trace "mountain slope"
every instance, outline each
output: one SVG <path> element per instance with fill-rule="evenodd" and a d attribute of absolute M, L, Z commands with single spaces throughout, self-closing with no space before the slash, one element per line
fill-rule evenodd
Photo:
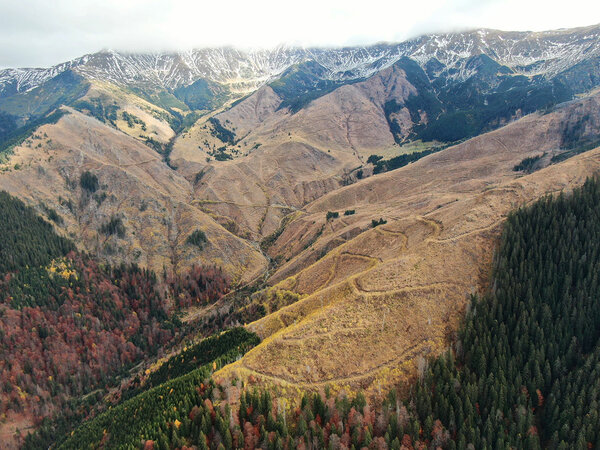
<path fill-rule="evenodd" d="M 0 73 L 2 134 L 10 136 L 64 103 L 104 123 L 92 123 L 76 112 L 53 126 L 47 125 L 10 156 L 0 183 L 12 192 L 31 200 L 35 191 L 65 216 L 68 231 L 112 261 L 135 260 L 155 268 L 184 266 L 197 257 L 204 263 L 224 264 L 233 275 L 248 282 L 266 269 L 266 261 L 257 248 L 258 242 L 280 228 L 283 218 L 329 192 L 373 174 L 373 165 L 367 162 L 372 154 L 391 158 L 410 151 L 430 150 L 498 127 L 524 115 L 572 98 L 578 91 L 595 87 L 598 80 L 598 26 L 538 33 L 517 33 L 486 30 L 419 37 L 402 43 L 335 49 L 304 49 L 283 47 L 268 51 L 239 51 L 232 48 L 149 55 L 102 51 L 49 69 L 5 70 Z M 92 202 L 72 187 L 81 174 L 72 167 L 93 168 L 112 172 L 109 178 L 129 193 L 104 192 Z M 184 242 L 195 226 L 209 230 L 215 239 L 199 253 Z M 100 227 L 120 218 L 132 232 L 119 235 L 101 236 Z M 148 218 L 151 231 L 136 230 L 134 217 L 138 214 Z M 251 94 L 226 108 L 220 106 L 244 92 Z M 29 174 L 49 169 L 54 178 L 34 177 Z M 149 211 L 132 208 L 136 195 L 138 203 Z M 168 237 L 157 243 L 155 235 Z M 239 262 L 232 255 L 246 255 Z"/>
<path fill-rule="evenodd" d="M 236 291 L 201 304 L 197 290 L 169 292 L 160 307 L 179 306 L 186 326 L 200 334 L 243 323 L 265 340 L 218 376 L 222 381 L 235 374 L 245 382 L 275 385 L 289 398 L 304 390 L 363 391 L 381 401 L 382 388 L 413 380 L 427 357 L 441 354 L 453 341 L 470 294 L 488 288 L 494 250 L 505 215 L 517 206 L 558 190 L 569 190 L 600 169 L 600 94 L 600 26 L 540 33 L 501 32 L 490 30 L 423 36 L 403 43 L 334 49 L 279 48 L 272 51 L 241 51 L 229 48 L 162 54 L 127 54 L 111 51 L 99 52 L 50 69 L 0 71 L 0 189 L 9 191 L 52 221 L 54 229 L 102 262 L 139 264 L 156 272 L 161 281 L 176 279 L 198 285 L 187 269 L 199 265 L 230 280 Z M 131 374 L 131 386 L 145 379 L 148 365 Z M 93 441 L 102 440 L 102 427 L 96 428 Z M 37 337 L 31 326 L 22 331 Z"/>
<path fill-rule="evenodd" d="M 281 106 L 291 99 L 273 83 L 262 88 L 227 111 L 217 114 L 207 122 L 201 120 L 174 142 L 171 162 L 190 179 L 196 179 L 196 174 L 202 173 L 194 195 L 206 200 L 205 209 L 238 222 L 249 232 L 265 236 L 277 229 L 277 223 L 287 214 L 283 209 L 276 212 L 271 226 L 264 228 L 255 211 L 252 215 L 244 214 L 241 208 L 266 209 L 272 202 L 290 209 L 299 208 L 313 198 L 296 196 L 298 189 L 306 190 L 306 172 L 313 173 L 313 179 L 321 184 L 313 195 L 319 195 L 372 173 L 372 168 L 368 163 L 371 154 L 394 157 L 407 152 L 440 148 L 440 144 L 461 140 L 502 125 L 524 115 L 572 98 L 572 91 L 558 79 L 533 81 L 510 73 L 509 69 L 483 57 L 475 57 L 471 62 L 477 67 L 471 78 L 464 83 L 437 84 L 441 78 L 431 82 L 426 73 L 412 60 L 404 58 L 366 80 L 342 85 L 313 99 L 296 112 Z M 315 170 L 312 159 L 297 159 L 291 149 L 308 145 L 323 156 L 330 172 L 325 190 L 321 189 L 323 176 L 320 170 Z M 297 177 L 293 184 L 282 173 L 272 176 L 282 159 L 294 161 Z M 240 188 L 235 190 L 222 183 L 222 179 L 235 179 Z M 244 166 L 244 173 L 253 173 L 252 177 L 236 176 L 235 169 Z M 219 160 L 239 157 L 239 163 L 224 163 Z M 247 200 L 240 202 L 239 192 L 243 192 Z M 585 75 L 593 78 L 593 70 Z"/>
<path fill-rule="evenodd" d="M 380 393 L 381 402 L 367 400 L 361 391 L 333 393 L 331 387 L 315 393 L 304 392 L 292 399 L 288 410 L 285 387 L 273 398 L 271 389 L 205 379 L 190 383 L 172 380 L 161 390 L 154 390 L 101 416 L 76 430 L 65 443 L 74 447 L 127 442 L 150 447 L 156 444 L 161 448 L 190 446 L 235 448 L 244 447 L 332 448 L 487 448 L 592 448 L 600 441 L 598 406 L 600 387 L 597 377 L 599 371 L 597 266 L 600 262 L 598 252 L 600 184 L 598 179 L 588 179 L 583 187 L 574 189 L 571 194 L 544 198 L 527 207 L 512 211 L 504 225 L 494 269 L 494 287 L 482 298 L 473 295 L 453 350 L 439 357 L 421 361 L 418 380 L 408 393 L 398 396 L 398 386 Z M 211 401 L 205 397 L 205 386 L 214 387 Z M 116 423 L 128 423 L 126 434 Z M 155 405 L 153 412 L 146 410 L 148 403 Z M 168 401 L 180 403 L 171 410 Z M 193 393 L 194 384 L 199 384 L 197 395 Z M 169 420 L 173 423 L 170 431 L 165 427 Z M 182 391 L 191 394 L 182 400 Z"/>
<path fill-rule="evenodd" d="M 364 180 L 326 195 L 307 206 L 304 211 L 288 224 L 270 249 L 272 258 L 290 259 L 270 278 L 275 287 L 306 295 L 303 299 L 249 325 L 265 340 L 239 362 L 225 369 L 222 376 L 254 377 L 267 384 L 275 384 L 294 389 L 311 389 L 329 385 L 335 390 L 353 391 L 360 387 L 376 395 L 377 389 L 415 377 L 420 358 L 440 354 L 450 344 L 470 294 L 487 288 L 494 247 L 504 217 L 513 208 L 538 198 L 546 193 L 572 188 L 600 170 L 600 154 L 598 149 L 545 168 L 529 175 L 522 175 L 512 169 L 523 159 L 556 149 L 560 142 L 560 124 L 576 115 L 596 115 L 600 109 L 599 97 L 594 97 L 559 109 L 551 114 L 529 116 L 508 126 L 429 156 L 404 168 Z M 326 220 L 327 211 L 340 211 L 340 218 Z M 373 227 L 372 220 L 386 219 L 387 223 Z M 342 216 L 344 210 L 356 211 L 352 215 Z"/>
<path fill-rule="evenodd" d="M 206 214 L 189 204 L 192 188 L 187 180 L 173 172 L 155 151 L 127 135 L 72 109 L 54 125 L 45 125 L 13 152 L 10 169 L 0 176 L 0 188 L 27 200 L 29 204 L 47 206 L 57 211 L 64 222 L 64 231 L 85 249 L 101 255 L 109 261 L 126 261 L 135 262 L 161 272 L 165 269 L 177 271 L 194 263 L 217 264 L 239 281 L 249 281 L 263 271 L 266 264 L 264 258 L 255 248 L 225 230 Z M 202 249 L 187 243 L 186 238 L 197 229 L 203 229 L 208 239 Z M 98 188 L 91 192 L 80 185 L 81 176 L 87 170 L 97 178 Z M 103 230 L 103 226 L 114 221 L 121 222 L 124 228 L 119 234 Z"/>
<path fill-rule="evenodd" d="M 470 32 L 429 35 L 396 44 L 380 44 L 368 47 L 353 47 L 333 49 L 279 47 L 272 50 L 242 51 L 231 48 L 202 49 L 178 53 L 146 54 L 127 54 L 109 50 L 87 55 L 48 69 L 7 69 L 0 71 L 0 96 L 4 97 L 33 89 L 66 70 L 73 70 L 90 79 L 107 81 L 120 85 L 157 88 L 169 90 L 191 85 L 201 79 L 226 86 L 233 92 L 248 92 L 273 79 L 295 64 L 312 60 L 322 68 L 319 78 L 325 80 L 349 80 L 364 79 L 406 57 L 411 58 L 427 69 L 430 77 L 464 81 L 472 75 L 474 69 L 467 62 L 471 57 L 483 54 L 510 68 L 513 72 L 531 77 L 538 76 L 553 77 L 582 62 L 599 56 L 599 30 L 597 26 L 583 28 L 542 32 L 503 32 L 492 30 L 478 30 Z"/>

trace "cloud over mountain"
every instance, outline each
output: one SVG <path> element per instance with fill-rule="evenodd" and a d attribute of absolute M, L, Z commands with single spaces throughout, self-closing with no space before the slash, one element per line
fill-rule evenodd
<path fill-rule="evenodd" d="M 270 0 L 251 2 L 195 2 L 187 0 L 172 2 L 161 0 L 123 2 L 111 0 L 100 2 L 65 0 L 46 2 L 39 0 L 20 2 L 0 0 L 0 44 L 3 49 L 0 55 L 0 67 L 18 67 L 47 66 L 104 48 L 138 52 L 145 51 L 183 50 L 207 46 L 272 47 L 281 43 L 309 46 L 332 46 L 366 44 L 382 41 L 397 41 L 425 33 L 481 27 L 505 29 L 530 29 L 537 30 L 585 25 L 600 22 L 600 6 L 584 0 L 573 0 L 567 10 L 555 1 L 532 0 L 525 2 L 514 0 L 489 0 L 482 2 L 472 0 L 415 2 L 392 2 L 377 0 L 369 3 L 369 7 L 355 0 L 325 2 L 310 0 L 300 3 L 283 3 Z"/>

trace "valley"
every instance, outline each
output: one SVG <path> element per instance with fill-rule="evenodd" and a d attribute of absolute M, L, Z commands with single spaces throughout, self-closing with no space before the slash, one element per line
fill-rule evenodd
<path fill-rule="evenodd" d="M 44 353 L 44 365 L 6 364 L 0 429 L 8 448 L 46 446 L 155 445 L 159 448 L 203 447 L 259 448 L 251 433 L 290 449 L 308 442 L 306 427 L 322 401 L 328 402 L 329 437 L 351 408 L 336 410 L 339 401 L 350 401 L 371 435 L 362 430 L 355 441 L 368 446 L 377 434 L 381 448 L 392 448 L 393 437 L 375 425 L 375 411 L 386 419 L 405 402 L 421 431 L 404 427 L 412 443 L 432 444 L 432 425 L 423 436 L 424 412 L 412 410 L 417 388 L 449 354 L 462 358 L 461 343 L 474 301 L 494 294 L 507 221 L 551 195 L 570 197 L 600 172 L 600 26 L 535 33 L 486 30 L 422 36 L 402 43 L 332 49 L 281 47 L 264 52 L 209 48 L 177 53 L 141 54 L 101 51 L 46 69 L 6 69 L 0 71 L 0 188 L 8 203 L 21 201 L 47 226 L 21 235 L 5 216 L 11 246 L 41 235 L 66 246 L 2 268 L 0 307 L 6 355 Z M 58 360 L 38 330 L 44 320 L 52 324 L 51 337 L 74 350 L 59 377 Z M 110 428 L 112 413 L 126 418 L 129 406 L 143 412 L 131 422 L 141 436 Z M 55 270 L 73 270 L 76 278 L 53 279 Z M 154 417 L 144 402 L 155 402 L 162 415 Z M 119 348 L 128 349 L 120 362 L 109 355 Z M 15 431 L 24 426 L 34 433 L 26 440 Z M 313 449 L 326 444 L 313 434 Z M 194 364 L 184 364 L 184 355 L 194 354 Z M 164 399 L 178 386 L 177 399 Z M 264 420 L 269 437 L 256 423 Z M 21 287 L 10 280 L 28 279 Z M 449 427 L 447 416 L 438 431 Z"/>

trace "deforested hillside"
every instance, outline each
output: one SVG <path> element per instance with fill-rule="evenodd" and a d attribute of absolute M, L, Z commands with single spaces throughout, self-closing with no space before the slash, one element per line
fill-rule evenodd
<path fill-rule="evenodd" d="M 174 180 L 160 181 L 161 185 L 177 184 L 177 189 L 195 207 L 182 215 L 197 216 L 196 210 L 202 211 L 222 228 L 216 233 L 228 242 L 214 247 L 237 249 L 242 245 L 222 229 L 255 245 L 278 229 L 283 217 L 329 192 L 398 165 L 382 161 L 410 154 L 413 159 L 503 125 L 537 110 L 546 110 L 598 86 L 598 27 L 591 27 L 535 33 L 513 33 L 488 30 L 423 36 L 402 43 L 332 49 L 280 47 L 270 51 L 244 51 L 233 49 L 201 49 L 183 53 L 135 54 L 103 50 L 48 69 L 4 69 L 0 74 L 0 151 L 7 179 L 15 174 L 6 168 L 25 165 L 10 154 L 25 141 L 38 157 L 46 150 L 46 142 L 33 133 L 56 108 L 66 105 L 101 122 L 108 130 L 120 131 L 133 139 L 115 136 L 95 146 L 96 150 L 142 144 L 157 153 L 144 156 L 144 162 L 159 156 L 175 174 L 164 168 Z M 168 226 L 166 231 L 154 225 L 149 227 L 169 236 L 169 248 L 155 248 L 163 256 L 146 255 L 148 246 L 127 232 L 124 245 L 109 245 L 107 257 L 112 260 L 136 260 L 157 269 L 185 264 L 191 253 L 180 249 L 179 236 L 188 232 L 190 218 L 180 225 L 172 206 L 163 204 L 153 216 Z M 229 272 L 247 282 L 265 271 L 265 264 L 257 262 L 262 256 L 245 247 L 246 261 Z M 207 247 L 202 256 L 221 264 L 220 258 Z M 90 125 L 81 123 L 75 126 L 79 135 Z M 226 249 L 223 265 L 233 266 Z M 83 233 L 95 240 L 86 223 Z M 182 175 L 189 185 L 181 187 Z M 61 194 L 62 199 L 76 201 Z"/>
<path fill-rule="evenodd" d="M 125 261 L 142 265 L 158 272 L 165 270 L 177 272 L 188 268 L 195 263 L 218 265 L 237 281 L 249 281 L 264 270 L 264 258 L 255 248 L 223 228 L 212 218 L 191 204 L 192 187 L 188 181 L 167 166 L 159 153 L 130 136 L 76 110 L 68 109 L 57 123 L 43 126 L 15 148 L 0 177 L 0 188 L 24 199 L 41 210 L 43 205 L 55 211 L 60 221 L 55 225 L 88 252 L 103 256 L 106 260 L 118 263 Z M 188 242 L 189 236 L 197 230 L 204 232 L 207 238 L 198 245 Z M 85 185 L 82 178 L 87 175 L 96 181 Z"/>
<path fill-rule="evenodd" d="M 482 298 L 472 297 L 469 312 L 460 327 L 455 345 L 441 357 L 421 360 L 416 388 L 400 401 L 401 386 L 393 386 L 380 403 L 369 402 L 363 395 L 334 394 L 330 385 L 319 393 L 299 395 L 290 400 L 240 382 L 216 384 L 205 366 L 142 394 L 82 426 L 63 441 L 61 448 L 77 448 L 90 445 L 145 445 L 162 449 L 186 446 L 236 448 L 416 448 L 433 446 L 446 449 L 461 448 L 594 448 L 600 438 L 597 405 L 600 388 L 596 382 L 599 329 L 597 268 L 598 264 L 600 181 L 593 178 L 570 194 L 547 197 L 529 206 L 510 213 L 504 225 L 493 276 L 493 286 Z M 290 410 L 284 405 L 291 400 Z"/>
<path fill-rule="evenodd" d="M 269 255 L 281 263 L 269 279 L 274 289 L 293 292 L 301 296 L 300 300 L 248 325 L 265 340 L 240 361 L 225 370 L 224 376 L 250 377 L 300 390 L 328 386 L 338 390 L 366 389 L 374 394 L 387 385 L 415 377 L 420 358 L 439 354 L 454 341 L 454 334 L 471 294 L 484 291 L 489 284 L 494 250 L 501 226 L 510 210 L 548 193 L 573 188 L 599 170 L 598 149 L 551 164 L 552 151 L 561 156 L 561 122 L 594 113 L 598 109 L 597 98 L 589 98 L 544 115 L 529 116 L 508 126 L 438 152 L 400 169 L 366 179 L 323 196 L 292 217 L 268 248 Z M 545 153 L 546 166 L 529 174 L 514 169 L 526 158 L 540 156 Z"/>

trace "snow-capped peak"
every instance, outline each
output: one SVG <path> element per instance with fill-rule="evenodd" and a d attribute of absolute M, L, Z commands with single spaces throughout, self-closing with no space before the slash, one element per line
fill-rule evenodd
<path fill-rule="evenodd" d="M 142 85 L 165 89 L 174 89 L 192 84 L 200 78 L 227 85 L 237 91 L 250 91 L 275 78 L 292 65 L 305 61 L 315 61 L 326 69 L 325 77 L 334 80 L 365 78 L 393 64 L 403 57 L 411 58 L 423 66 L 434 58 L 442 64 L 447 75 L 453 78 L 468 78 L 471 74 L 467 66 L 468 58 L 483 54 L 518 73 L 529 75 L 553 76 L 586 59 L 600 56 L 600 25 L 584 28 L 543 32 L 504 32 L 484 29 L 461 33 L 431 34 L 400 43 L 375 45 L 366 47 L 326 48 L 302 48 L 281 46 L 271 50 L 241 50 L 229 47 L 199 49 L 183 52 L 161 53 L 129 53 L 107 50 L 85 56 L 45 69 L 7 69 L 0 71 L 0 96 L 32 89 L 49 79 L 69 69 L 91 79 L 97 79 L 128 86 Z"/>

